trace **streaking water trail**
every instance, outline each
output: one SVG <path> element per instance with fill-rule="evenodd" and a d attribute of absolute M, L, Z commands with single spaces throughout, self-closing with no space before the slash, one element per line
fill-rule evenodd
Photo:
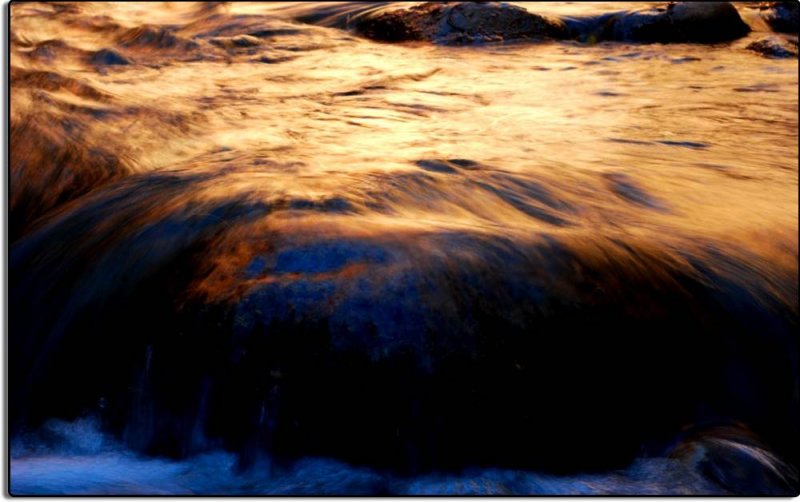
<path fill-rule="evenodd" d="M 729 42 L 709 44 L 553 40 L 444 46 L 426 42 L 380 43 L 360 37 L 359 22 L 410 7 L 404 3 L 16 3 L 11 10 L 10 323 L 10 418 L 12 426 L 12 493 L 377 494 L 503 493 L 522 494 L 784 494 L 796 492 L 800 414 L 798 383 L 798 229 L 797 58 L 769 58 L 747 47 L 768 37 L 796 50 L 797 35 L 774 34 L 760 9 L 736 6 L 753 32 Z M 598 25 L 607 12 L 652 8 L 648 3 L 516 3 L 568 26 Z"/>

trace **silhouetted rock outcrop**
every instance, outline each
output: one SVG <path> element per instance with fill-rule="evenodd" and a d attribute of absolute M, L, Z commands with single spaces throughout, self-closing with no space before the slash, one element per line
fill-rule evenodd
<path fill-rule="evenodd" d="M 749 33 L 750 29 L 742 20 L 734 6 L 728 2 L 676 2 L 667 6 L 624 13 L 610 16 L 598 38 L 615 40 L 668 43 L 681 42 L 714 43 L 737 39 Z"/>
<path fill-rule="evenodd" d="M 595 17 L 560 20 L 547 18 L 519 7 L 492 2 L 473 3 L 469 2 L 443 3 L 430 2 L 417 6 L 368 16 L 358 24 L 357 30 L 366 37 L 384 41 L 429 41 L 446 44 L 462 44 L 500 41 L 512 39 L 578 39 L 584 41 L 612 40 L 668 43 L 679 42 L 713 43 L 737 39 L 747 34 L 751 30 L 742 20 L 734 6 L 728 2 L 675 2 L 660 7 L 607 14 Z"/>

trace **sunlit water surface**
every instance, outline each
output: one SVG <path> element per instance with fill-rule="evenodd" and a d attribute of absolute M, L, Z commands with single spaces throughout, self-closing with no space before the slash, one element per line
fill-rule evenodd
<path fill-rule="evenodd" d="M 707 258 L 709 269 L 778 298 L 796 321 L 798 196 L 798 60 L 769 59 L 743 49 L 762 32 L 731 43 L 711 45 L 544 42 L 457 47 L 373 43 L 340 29 L 366 9 L 397 7 L 349 4 L 234 3 L 224 6 L 122 2 L 76 4 L 15 3 L 11 8 L 12 144 L 31 170 L 11 179 L 20 243 L 11 254 L 57 284 L 80 253 L 94 253 L 96 271 L 83 273 L 97 284 L 64 301 L 64 317 L 124 286 L 129 276 L 160 265 L 162 257 L 216 225 L 205 265 L 185 290 L 186 301 L 218 303 L 245 301 L 277 283 L 296 295 L 302 281 L 349 284 L 414 272 L 417 261 L 492 260 L 490 241 L 516 246 L 555 241 L 599 264 L 624 247 L 649 250 L 675 266 Z M 291 468 L 272 467 L 266 459 L 244 474 L 234 474 L 232 454 L 211 452 L 183 462 L 136 456 L 102 437 L 92 424 L 75 422 L 71 435 L 96 442 L 82 449 L 69 446 L 44 452 L 24 445 L 12 451 L 11 479 L 14 493 L 647 493 L 678 489 L 669 459 L 642 460 L 625 471 L 575 478 L 494 469 L 408 479 L 312 457 Z M 532 11 L 558 16 L 586 15 L 643 5 L 556 2 L 534 6 L 520 2 Z M 81 159 L 93 173 L 37 176 L 35 165 L 48 166 L 43 146 L 56 158 Z M 214 45 L 213 38 L 257 33 L 257 45 L 242 48 Z M 685 471 L 680 479 L 686 490 L 714 494 L 720 489 Z M 131 64 L 97 66 L 86 59 L 106 47 Z M 188 222 L 186 233 L 171 234 L 170 218 Z M 743 265 L 738 268 L 713 261 L 719 253 Z M 96 236 L 96 241 L 71 236 L 72 228 Z M 316 309 L 295 298 L 297 312 Z M 236 322 L 253 323 L 244 313 Z M 43 193 L 35 204 L 25 198 Z M 172 30 L 166 39 L 159 27 Z"/>

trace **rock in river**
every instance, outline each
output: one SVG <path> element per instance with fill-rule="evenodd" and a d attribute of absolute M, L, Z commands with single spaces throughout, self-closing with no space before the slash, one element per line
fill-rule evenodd
<path fill-rule="evenodd" d="M 109 65 L 127 65 L 131 64 L 131 61 L 117 52 L 109 49 L 103 49 L 96 51 L 89 59 L 89 63 L 100 66 Z"/>
<path fill-rule="evenodd" d="M 566 31 L 563 23 L 529 12 L 523 8 L 496 2 L 459 2 L 450 4 L 430 2 L 406 9 L 381 13 L 367 18 L 356 27 L 360 33 L 369 38 L 385 41 L 403 41 L 424 40 L 445 44 L 465 44 L 477 42 L 488 42 L 512 39 L 551 38 L 564 38 Z"/>
<path fill-rule="evenodd" d="M 768 57 L 778 58 L 798 57 L 798 50 L 797 41 L 792 41 L 777 37 L 770 37 L 750 43 L 746 48 L 750 50 Z"/>
<path fill-rule="evenodd" d="M 707 43 L 722 42 L 737 39 L 749 33 L 750 29 L 742 20 L 734 6 L 728 2 L 676 2 L 663 7 L 639 10 L 611 16 L 603 26 L 604 28 L 597 38 L 632 41 L 670 43 L 692 42 Z"/>

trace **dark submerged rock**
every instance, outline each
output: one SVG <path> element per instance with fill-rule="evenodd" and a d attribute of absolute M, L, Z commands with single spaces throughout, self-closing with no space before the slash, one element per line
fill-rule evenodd
<path fill-rule="evenodd" d="M 102 49 L 93 54 L 90 59 L 90 63 L 94 65 L 127 65 L 131 64 L 131 61 L 117 52 L 109 49 Z"/>
<path fill-rule="evenodd" d="M 359 23 L 357 30 L 366 37 L 383 41 L 429 41 L 445 44 L 465 44 L 479 42 L 488 42 L 512 39 L 547 38 L 564 38 L 566 31 L 563 23 L 527 11 L 519 7 L 493 2 L 474 3 L 470 2 L 440 3 L 431 2 L 406 9 L 381 13 L 367 18 Z"/>
<path fill-rule="evenodd" d="M 776 37 L 771 37 L 753 42 L 746 47 L 747 49 L 758 53 L 768 57 L 778 58 L 798 57 L 798 51 L 797 42 L 788 41 L 788 40 Z"/>
<path fill-rule="evenodd" d="M 108 429 L 137 451 L 181 458 L 219 445 L 240 455 L 242 468 L 253 463 L 261 451 L 283 460 L 318 454 L 410 473 L 486 464 L 564 472 L 622 468 L 638 455 L 645 440 L 671 439 L 683 424 L 699 422 L 707 396 L 718 396 L 727 414 L 744 421 L 778 449 L 798 439 L 791 399 L 795 368 L 781 359 L 794 341 L 797 314 L 759 290 L 760 277 L 733 258 L 690 256 L 685 264 L 643 244 L 545 238 L 521 241 L 466 232 L 413 235 L 399 242 L 390 237 L 258 233 L 258 221 L 280 209 L 329 211 L 339 200 L 268 204 L 239 195 L 207 202 L 191 195 L 224 179 L 219 172 L 206 175 L 161 174 L 131 179 L 111 189 L 101 190 L 48 225 L 29 234 L 11 249 L 10 295 L 13 373 L 11 424 L 32 427 L 54 416 L 71 419 L 103 402 L 100 414 Z M 233 297 L 210 300 L 189 295 L 195 278 L 209 269 L 209 253 L 227 236 L 237 243 L 246 232 L 265 245 L 237 262 L 247 287 Z M 525 210 L 508 189 L 515 180 L 497 173 L 493 181 L 499 196 Z M 544 188 L 531 183 L 521 187 L 548 208 L 559 205 Z M 84 239 L 85 231 L 100 222 L 98 238 Z M 153 211 L 175 200 L 185 201 L 180 208 Z M 136 218 L 144 210 L 156 213 L 150 218 Z M 740 388 L 755 389 L 742 399 Z M 44 314 L 37 305 L 52 305 Z"/>
<path fill-rule="evenodd" d="M 281 56 L 277 55 L 273 56 L 269 55 L 263 55 L 253 60 L 255 62 L 266 64 L 275 64 L 290 61 L 296 58 L 295 57 L 289 56 Z"/>

